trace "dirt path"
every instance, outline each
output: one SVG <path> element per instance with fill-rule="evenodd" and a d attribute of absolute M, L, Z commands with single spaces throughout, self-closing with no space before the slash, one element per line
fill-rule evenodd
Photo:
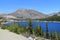
<path fill-rule="evenodd" d="M 7 30 L 0 29 L 0 40 L 27 40 L 29 39 L 21 35 L 18 35 L 14 33 L 10 32 Z"/>

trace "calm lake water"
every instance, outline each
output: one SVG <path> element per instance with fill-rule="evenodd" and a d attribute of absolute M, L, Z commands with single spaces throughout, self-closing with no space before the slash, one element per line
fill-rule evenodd
<path fill-rule="evenodd" d="M 60 33 L 60 22 L 48 22 L 47 21 L 48 25 L 49 32 L 53 32 L 55 30 Z M 32 27 L 34 28 L 38 25 L 40 25 L 44 31 L 45 33 L 46 31 L 46 22 L 37 22 L 35 21 L 31 23 L 33 24 Z M 18 24 L 23 27 L 23 26 L 27 26 L 28 27 L 29 22 L 16 22 L 14 23 Z M 5 25 L 8 25 L 15 24 L 13 23 L 15 22 L 10 22 Z"/>

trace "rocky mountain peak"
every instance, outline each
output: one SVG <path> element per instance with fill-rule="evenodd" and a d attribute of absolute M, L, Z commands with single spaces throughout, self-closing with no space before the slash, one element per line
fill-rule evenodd
<path fill-rule="evenodd" d="M 18 10 L 10 14 L 11 15 L 22 18 L 27 18 L 38 19 L 47 17 L 47 15 L 46 15 L 41 12 L 36 11 L 31 9 L 18 9 Z"/>

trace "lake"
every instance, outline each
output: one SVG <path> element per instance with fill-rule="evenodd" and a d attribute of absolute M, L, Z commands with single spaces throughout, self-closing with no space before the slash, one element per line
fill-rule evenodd
<path fill-rule="evenodd" d="M 48 24 L 48 28 L 49 32 L 53 32 L 55 30 L 57 30 L 55 31 L 60 33 L 60 22 L 47 22 Z M 45 33 L 46 31 L 46 22 L 42 21 L 41 22 L 33 21 L 32 24 L 33 29 L 34 28 L 38 25 L 40 25 L 44 31 Z M 25 21 L 26 22 L 15 22 L 17 24 L 18 24 L 23 27 L 26 26 L 28 27 L 29 22 Z M 10 22 L 5 25 L 10 25 L 14 24 L 15 23 L 14 22 Z"/>

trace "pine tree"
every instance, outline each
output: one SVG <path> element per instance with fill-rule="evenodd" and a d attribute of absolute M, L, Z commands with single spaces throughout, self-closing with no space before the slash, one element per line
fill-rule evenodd
<path fill-rule="evenodd" d="M 28 19 L 29 21 L 29 27 L 28 28 L 29 34 L 33 34 L 32 27 L 32 19 Z"/>
<path fill-rule="evenodd" d="M 48 27 L 48 23 L 46 21 L 46 38 L 49 39 L 49 34 Z"/>
<path fill-rule="evenodd" d="M 53 40 L 58 40 L 58 39 L 56 31 L 54 31 L 53 34 Z"/>
<path fill-rule="evenodd" d="M 50 36 L 51 40 L 53 40 L 53 36 L 51 32 L 51 38 Z"/>
<path fill-rule="evenodd" d="M 58 35 L 58 40 L 60 40 L 60 32 Z"/>
<path fill-rule="evenodd" d="M 35 34 L 38 36 L 43 36 L 44 34 L 43 30 L 42 30 L 41 26 L 38 25 L 35 30 Z"/>
<path fill-rule="evenodd" d="M 38 25 L 35 30 L 35 34 L 38 36 L 42 35 L 41 34 L 40 26 Z"/>
<path fill-rule="evenodd" d="M 43 37 L 44 36 L 44 32 L 42 28 L 40 29 L 41 31 L 41 36 Z"/>

